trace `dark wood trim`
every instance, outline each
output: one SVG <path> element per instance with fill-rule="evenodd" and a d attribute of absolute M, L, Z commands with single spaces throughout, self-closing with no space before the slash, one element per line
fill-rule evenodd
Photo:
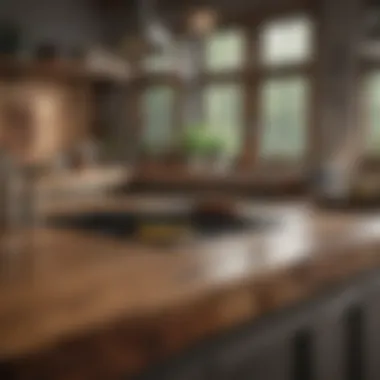
<path fill-rule="evenodd" d="M 204 71 L 199 75 L 199 96 L 202 96 L 202 89 L 206 86 L 213 84 L 240 84 L 243 92 L 243 149 L 238 159 L 239 167 L 249 171 L 254 171 L 256 167 L 268 164 L 260 161 L 258 155 L 259 150 L 260 122 L 260 105 L 262 84 L 267 80 L 274 78 L 286 78 L 303 76 L 310 79 L 310 98 L 308 114 L 308 146 L 307 165 L 317 162 L 317 158 L 320 142 L 318 138 L 317 125 L 318 81 L 316 76 L 318 63 L 316 52 L 309 62 L 269 67 L 263 65 L 260 61 L 260 52 L 259 29 L 263 20 L 267 21 L 288 16 L 295 16 L 299 14 L 307 14 L 316 24 L 314 37 L 315 51 L 319 49 L 319 19 L 317 9 L 314 5 L 300 7 L 298 3 L 298 6 L 286 7 L 273 12 L 253 13 L 249 12 L 244 15 L 245 22 L 241 19 L 237 19 L 233 22 L 233 15 L 223 15 L 220 25 L 226 28 L 235 27 L 241 29 L 245 37 L 245 44 L 243 64 L 240 69 L 216 72 Z M 173 113 L 178 136 L 184 125 L 184 101 L 186 97 L 186 81 L 181 80 L 179 75 L 164 73 L 154 73 L 150 74 L 144 73 L 137 83 L 142 89 L 154 85 L 167 85 L 176 89 L 179 99 L 176 99 L 176 105 Z"/>
<path fill-rule="evenodd" d="M 272 77 L 276 78 L 281 77 L 303 76 L 310 75 L 316 70 L 313 63 L 292 64 L 279 66 L 265 67 L 254 61 L 252 63 L 252 67 L 247 67 L 246 62 L 241 70 L 213 72 L 205 72 L 201 73 L 201 82 L 206 84 L 212 82 L 231 82 L 233 81 L 256 82 L 258 77 L 260 79 L 264 78 L 268 80 L 268 77 Z M 258 45 L 256 42 L 254 45 L 256 50 Z"/>
<path fill-rule="evenodd" d="M 246 7 L 242 7 L 242 9 L 236 9 L 227 11 L 220 7 L 215 9 L 219 12 L 218 28 L 251 27 L 254 25 L 258 25 L 269 20 L 279 18 L 301 14 L 314 14 L 318 6 L 318 0 L 293 0 L 287 4 L 270 4 L 270 2 L 255 6 L 247 11 Z M 187 29 L 188 21 L 189 18 L 194 11 L 204 6 L 204 4 L 196 3 L 192 2 L 188 7 L 185 7 L 182 2 L 177 4 L 182 8 L 177 10 L 177 12 L 173 11 L 171 24 L 174 31 L 182 35 L 185 35 L 189 33 Z"/>
<path fill-rule="evenodd" d="M 176 95 L 174 101 L 174 118 L 173 122 L 174 136 L 175 141 L 180 142 L 182 132 L 184 131 L 186 127 L 185 112 L 186 90 L 185 84 L 181 83 L 175 87 Z"/>
<path fill-rule="evenodd" d="M 368 153 L 365 150 L 364 140 L 366 137 L 367 131 L 369 124 L 369 119 L 367 109 L 368 100 L 367 95 L 365 91 L 365 83 L 369 75 L 380 71 L 380 61 L 367 59 L 361 59 L 359 70 L 358 85 L 357 103 L 358 121 L 360 122 L 362 134 L 363 144 L 363 152 L 362 165 L 365 167 L 378 168 L 375 170 L 380 170 L 380 155 L 378 156 Z"/>
<path fill-rule="evenodd" d="M 80 62 L 73 61 L 57 60 L 51 62 L 47 62 L 35 60 L 24 60 L 6 56 L 0 54 L 0 74 L 4 80 L 13 80 L 17 81 L 21 79 L 33 80 L 34 79 L 51 82 L 77 84 L 88 85 L 100 83 L 123 85 L 127 85 L 134 79 L 127 75 L 123 78 L 115 78 L 108 74 L 98 73 L 94 72 L 85 65 Z"/>
<path fill-rule="evenodd" d="M 258 105 L 257 82 L 253 83 L 251 78 L 251 80 L 244 81 L 244 90 L 245 94 L 244 105 L 244 147 L 244 151 L 242 155 L 242 164 L 245 169 L 249 170 L 253 168 L 256 155 L 258 137 L 257 130 L 258 124 L 257 117 Z M 247 42 L 245 54 L 246 54 L 245 61 L 246 66 L 245 69 L 247 72 L 256 66 L 256 60 L 258 48 L 258 43 L 257 28 L 246 28 L 245 33 Z"/>
<path fill-rule="evenodd" d="M 221 193 L 249 194 L 249 196 L 274 197 L 286 197 L 299 196 L 305 193 L 307 189 L 307 179 L 301 170 L 288 165 L 275 165 L 264 167 L 259 171 L 254 171 L 246 169 L 233 168 L 229 174 L 217 175 L 212 169 L 204 172 L 196 172 L 190 168 L 186 164 L 178 165 L 169 165 L 162 163 L 155 162 L 148 166 L 141 166 L 137 169 L 135 179 L 128 187 L 127 191 L 137 191 L 141 192 L 160 191 L 168 192 L 173 191 L 178 191 L 182 193 L 189 191 L 210 191 L 214 194 Z"/>
<path fill-rule="evenodd" d="M 180 77 L 176 75 L 170 74 L 161 73 L 161 74 L 157 73 L 154 73 L 150 74 L 146 74 L 136 81 L 140 86 L 145 87 L 162 85 L 167 86 L 179 86 L 183 83 Z"/>
<path fill-rule="evenodd" d="M 201 84 L 206 85 L 216 83 L 241 82 L 248 77 L 246 75 L 243 70 L 238 70 L 240 71 L 227 72 L 223 72 L 225 71 L 210 73 L 211 72 L 205 73 L 201 73 L 200 76 L 200 80 Z"/>
<path fill-rule="evenodd" d="M 317 170 L 319 165 L 322 140 L 319 125 L 319 114 L 318 110 L 320 105 L 320 101 L 321 93 L 319 76 L 319 69 L 321 61 L 320 54 L 318 54 L 322 47 L 322 42 L 321 37 L 322 29 L 321 18 L 318 12 L 315 10 L 314 15 L 314 30 L 313 41 L 314 53 L 313 66 L 310 75 L 310 99 L 308 139 L 309 141 L 309 152 L 307 166 Z"/>
<path fill-rule="evenodd" d="M 260 77 L 265 77 L 265 79 L 283 77 L 308 76 L 314 73 L 314 64 L 310 62 L 305 64 L 292 64 L 280 66 L 267 67 L 263 67 L 258 70 L 256 74 Z"/>
<path fill-rule="evenodd" d="M 361 60 L 360 67 L 361 72 L 365 73 L 373 71 L 379 71 L 380 69 L 380 58 L 378 59 L 374 59 L 364 58 Z"/>

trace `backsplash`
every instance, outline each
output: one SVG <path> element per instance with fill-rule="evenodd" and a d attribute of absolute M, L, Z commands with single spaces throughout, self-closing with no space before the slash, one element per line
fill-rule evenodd
<path fill-rule="evenodd" d="M 23 80 L 15 82 L 3 82 L 0 86 L 0 124 L 1 138 L 7 147 L 17 157 L 30 162 L 44 163 L 53 159 L 61 152 L 72 147 L 78 142 L 86 137 L 90 124 L 90 92 L 86 85 L 78 84 L 70 84 L 57 81 L 31 80 Z"/>

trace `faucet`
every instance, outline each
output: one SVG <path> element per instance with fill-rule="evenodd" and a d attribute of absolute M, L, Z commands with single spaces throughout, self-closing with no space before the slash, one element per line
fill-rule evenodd
<path fill-rule="evenodd" d="M 37 215 L 35 190 L 34 192 L 36 172 L 36 168 L 30 167 L 17 162 L 6 149 L 0 147 L 0 228 L 3 233 L 13 232 L 35 224 Z"/>

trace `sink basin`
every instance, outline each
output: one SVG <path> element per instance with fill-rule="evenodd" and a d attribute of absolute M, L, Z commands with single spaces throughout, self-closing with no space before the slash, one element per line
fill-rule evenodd
<path fill-rule="evenodd" d="M 233 215 L 227 215 L 216 212 L 169 212 L 161 211 L 157 212 L 125 211 L 111 212 L 90 212 L 81 214 L 51 218 L 47 223 L 56 227 L 80 230 L 113 237 L 125 239 L 135 239 L 142 235 L 143 231 L 150 231 L 150 235 L 161 235 L 170 236 L 175 239 L 190 234 L 197 237 L 216 237 L 221 234 L 226 234 L 244 232 L 263 228 L 268 225 L 268 221 L 258 217 L 249 218 L 245 216 Z"/>

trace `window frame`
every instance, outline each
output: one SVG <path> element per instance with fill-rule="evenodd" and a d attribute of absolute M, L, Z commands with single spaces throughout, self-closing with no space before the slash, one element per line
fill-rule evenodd
<path fill-rule="evenodd" d="M 310 113 L 311 85 L 309 76 L 300 71 L 295 74 L 270 76 L 267 76 L 261 80 L 258 90 L 259 90 L 259 110 L 257 118 L 257 128 L 258 138 L 257 157 L 258 165 L 267 165 L 285 163 L 291 166 L 296 166 L 304 163 L 307 158 L 310 146 L 309 126 L 310 120 Z M 262 143 L 264 132 L 264 117 L 265 109 L 263 105 L 264 88 L 266 83 L 269 83 L 275 80 L 281 81 L 292 80 L 303 80 L 305 85 L 305 90 L 307 94 L 305 122 L 305 133 L 306 145 L 304 149 L 304 153 L 300 159 L 293 157 L 280 156 L 277 158 L 264 158 L 261 156 L 262 150 Z"/>
<path fill-rule="evenodd" d="M 183 101 L 184 103 L 183 94 L 184 94 L 183 85 L 177 76 L 173 74 L 155 72 L 141 78 L 137 88 L 137 102 L 138 106 L 137 110 L 138 114 L 137 121 L 138 119 L 138 144 L 142 149 L 144 140 L 144 122 L 143 111 L 144 95 L 149 88 L 160 87 L 167 87 L 173 91 L 173 108 L 171 117 L 172 123 L 171 128 L 174 135 L 174 139 L 181 133 L 183 124 Z M 159 156 L 155 156 L 155 160 L 158 162 L 166 160 L 166 155 Z M 168 152 L 169 156 L 172 152 Z"/>
<path fill-rule="evenodd" d="M 247 30 L 244 26 L 237 24 L 228 25 L 223 25 L 214 32 L 222 31 L 222 33 L 227 33 L 231 30 L 236 30 L 241 33 L 243 49 L 242 50 L 241 65 L 237 68 L 230 68 L 214 71 L 206 68 L 206 44 L 207 34 L 200 42 L 202 55 L 200 60 L 201 62 L 201 69 L 199 73 L 199 79 L 200 85 L 199 89 L 200 93 L 199 95 L 201 99 L 204 99 L 205 93 L 210 86 L 237 85 L 241 90 L 241 101 L 242 110 L 240 131 L 241 139 L 241 150 L 234 158 L 239 166 L 240 164 L 246 148 L 244 145 L 246 137 L 246 121 L 244 116 L 246 107 L 246 87 L 247 55 L 248 47 Z M 205 109 L 206 105 L 202 101 L 202 112 L 205 116 Z"/>
<path fill-rule="evenodd" d="M 358 87 L 360 96 L 358 98 L 358 120 L 361 120 L 363 125 L 361 137 L 362 151 L 361 151 L 364 163 L 374 164 L 376 167 L 380 167 L 380 150 L 378 154 L 374 154 L 365 146 L 365 142 L 367 138 L 367 134 L 370 127 L 369 117 L 368 110 L 369 105 L 368 104 L 369 99 L 367 89 L 366 87 L 368 82 L 367 81 L 370 76 L 374 74 L 380 75 L 380 62 L 370 59 L 363 59 L 360 66 L 360 73 L 358 81 Z"/>
<path fill-rule="evenodd" d="M 238 168 L 251 173 L 264 167 L 288 167 L 293 168 L 298 165 L 307 166 L 315 162 L 318 154 L 319 136 L 316 130 L 317 123 L 316 118 L 317 114 L 318 92 L 316 75 L 317 65 L 317 54 L 319 46 L 320 24 L 315 10 L 310 7 L 298 7 L 288 9 L 266 12 L 259 14 L 248 14 L 230 17 L 224 15 L 217 29 L 224 30 L 235 29 L 240 30 L 243 36 L 243 56 L 241 68 L 213 72 L 206 69 L 204 49 L 202 45 L 201 69 L 199 73 L 199 96 L 203 96 L 204 91 L 209 85 L 224 84 L 241 84 L 242 98 L 242 146 L 241 151 L 236 160 Z M 301 76 L 308 80 L 309 93 L 306 131 L 307 141 L 305 160 L 296 164 L 291 158 L 288 162 L 272 160 L 261 160 L 259 147 L 260 141 L 260 115 L 261 89 L 266 80 L 276 78 L 296 77 Z M 260 44 L 259 27 L 264 23 L 271 23 L 287 19 L 295 19 L 300 16 L 309 19 L 313 25 L 312 36 L 312 57 L 305 62 L 289 63 L 282 65 L 264 66 L 260 54 Z M 186 95 L 186 85 L 176 73 L 167 73 L 154 72 L 144 73 L 140 88 L 145 89 L 152 84 L 163 83 L 173 87 L 175 91 L 174 110 L 175 114 L 173 127 L 176 133 L 180 134 L 185 128 L 184 107 Z M 142 122 L 140 117 L 140 124 L 139 128 L 143 128 Z M 144 92 L 140 90 L 140 95 Z"/>
<path fill-rule="evenodd" d="M 256 89 L 252 89 L 256 92 L 257 103 L 255 109 L 257 110 L 254 122 L 255 126 L 256 134 L 255 166 L 259 168 L 264 167 L 283 167 L 308 166 L 315 158 L 318 141 L 314 139 L 316 132 L 316 124 L 315 120 L 316 110 L 316 53 L 318 50 L 318 26 L 317 19 L 313 13 L 309 11 L 296 12 L 286 13 L 266 19 L 265 23 L 271 24 L 289 19 L 294 20 L 299 17 L 308 19 L 312 25 L 311 36 L 311 57 L 303 62 L 286 63 L 266 66 L 263 62 L 260 53 L 261 46 L 260 41 L 260 29 L 256 28 L 254 38 L 254 45 L 256 49 L 253 55 L 255 62 Z M 308 104 L 306 112 L 306 140 L 305 155 L 303 159 L 294 161 L 291 157 L 289 160 L 279 159 L 264 159 L 260 158 L 260 139 L 263 132 L 262 121 L 262 109 L 260 109 L 262 98 L 263 90 L 265 83 L 274 79 L 283 79 L 296 78 L 298 77 L 303 78 L 307 81 L 308 91 Z"/>

